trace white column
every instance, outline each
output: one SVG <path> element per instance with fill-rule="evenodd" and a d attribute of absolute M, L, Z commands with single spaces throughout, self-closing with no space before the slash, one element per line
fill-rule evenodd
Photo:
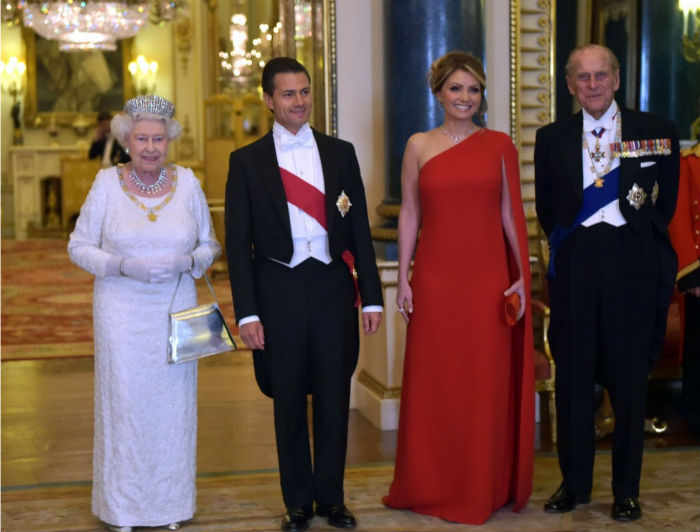
<path fill-rule="evenodd" d="M 371 336 L 363 336 L 360 345 L 360 355 L 357 369 L 354 376 L 351 399 L 351 407 L 356 408 L 376 426 L 382 430 L 394 430 L 398 428 L 399 406 L 403 367 L 406 328 L 405 323 L 396 310 L 396 301 L 398 266 L 398 261 L 379 261 L 378 264 L 385 306 L 385 310 L 382 323 L 378 332 Z"/>
<path fill-rule="evenodd" d="M 490 0 L 484 3 L 485 35 L 485 58 L 488 111 L 487 118 L 489 128 L 510 134 L 511 123 L 510 110 L 510 48 L 509 44 L 510 26 L 510 0 Z"/>

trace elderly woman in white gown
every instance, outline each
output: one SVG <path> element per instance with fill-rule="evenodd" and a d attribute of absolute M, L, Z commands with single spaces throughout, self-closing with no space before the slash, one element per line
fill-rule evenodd
<path fill-rule="evenodd" d="M 180 133 L 180 125 L 173 119 L 174 105 L 159 96 L 148 95 L 131 99 L 111 123 L 112 132 L 129 153 L 133 162 L 99 171 L 83 206 L 67 248 L 73 262 L 95 275 L 93 306 L 95 354 L 95 411 L 92 510 L 112 531 L 129 532 L 136 526 L 167 526 L 174 530 L 195 514 L 197 363 L 167 364 L 169 322 L 168 311 L 179 278 L 182 274 L 172 311 L 196 305 L 194 278 L 200 278 L 220 252 L 203 192 L 192 170 L 166 163 L 169 142 Z"/>

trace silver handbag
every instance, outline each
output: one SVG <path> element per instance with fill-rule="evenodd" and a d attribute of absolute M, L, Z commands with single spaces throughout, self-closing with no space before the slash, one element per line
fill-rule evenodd
<path fill-rule="evenodd" d="M 182 275 L 180 275 L 169 309 L 170 323 L 170 328 L 168 354 L 168 363 L 177 364 L 236 349 L 236 345 L 220 309 L 211 283 L 205 273 L 204 278 L 216 302 L 198 306 L 172 313 L 172 308 Z"/>

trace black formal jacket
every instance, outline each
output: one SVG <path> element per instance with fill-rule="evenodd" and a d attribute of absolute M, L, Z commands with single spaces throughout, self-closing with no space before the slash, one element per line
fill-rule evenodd
<path fill-rule="evenodd" d="M 677 268 L 677 258 L 669 240 L 668 226 L 675 210 L 678 187 L 680 158 L 678 137 L 674 123 L 664 118 L 648 113 L 626 109 L 618 104 L 621 114 L 621 136 L 623 141 L 667 138 L 671 140 L 672 155 L 652 155 L 620 159 L 619 204 L 623 216 L 631 228 L 640 229 L 651 224 L 656 241 L 661 270 L 658 282 L 659 294 L 657 326 L 659 336 L 652 351 L 660 348 L 665 328 L 666 309 L 671 296 Z M 567 228 L 571 226 L 582 206 L 583 198 L 582 132 L 584 115 L 580 112 L 543 127 L 537 131 L 535 150 L 535 179 L 537 216 L 543 229 L 548 236 L 557 224 Z M 635 183 L 647 193 L 646 199 L 638 210 L 631 205 L 627 198 L 628 193 Z M 656 182 L 659 189 L 657 200 L 652 202 L 652 192 Z M 642 167 L 642 163 L 655 162 L 650 166 Z"/>
<path fill-rule="evenodd" d="M 115 139 L 112 145 L 110 160 L 113 165 L 128 163 L 131 159 L 119 142 Z M 92 159 L 98 158 L 102 159 L 106 143 L 106 136 L 101 139 L 92 142 L 89 151 L 88 157 Z"/>
<path fill-rule="evenodd" d="M 293 254 L 293 246 L 287 201 L 279 169 L 272 131 L 257 141 L 231 153 L 226 191 L 225 224 L 228 263 L 236 320 L 259 313 L 256 302 L 255 261 L 270 258 L 289 263 Z M 362 305 L 382 305 L 382 293 L 368 221 L 366 199 L 358 162 L 352 144 L 313 130 L 323 169 L 330 254 L 333 261 L 341 261 L 341 255 L 346 249 L 354 254 Z M 335 203 L 343 190 L 352 204 L 344 218 Z"/>

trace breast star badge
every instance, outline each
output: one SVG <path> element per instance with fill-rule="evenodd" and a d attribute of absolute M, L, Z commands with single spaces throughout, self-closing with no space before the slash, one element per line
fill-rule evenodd
<path fill-rule="evenodd" d="M 336 205 L 342 217 L 344 217 L 349 211 L 352 204 L 349 198 L 343 190 L 336 201 Z"/>
<path fill-rule="evenodd" d="M 641 186 L 634 182 L 632 187 L 629 191 L 626 197 L 632 207 L 633 206 L 636 210 L 639 210 L 646 200 L 647 194 Z"/>

